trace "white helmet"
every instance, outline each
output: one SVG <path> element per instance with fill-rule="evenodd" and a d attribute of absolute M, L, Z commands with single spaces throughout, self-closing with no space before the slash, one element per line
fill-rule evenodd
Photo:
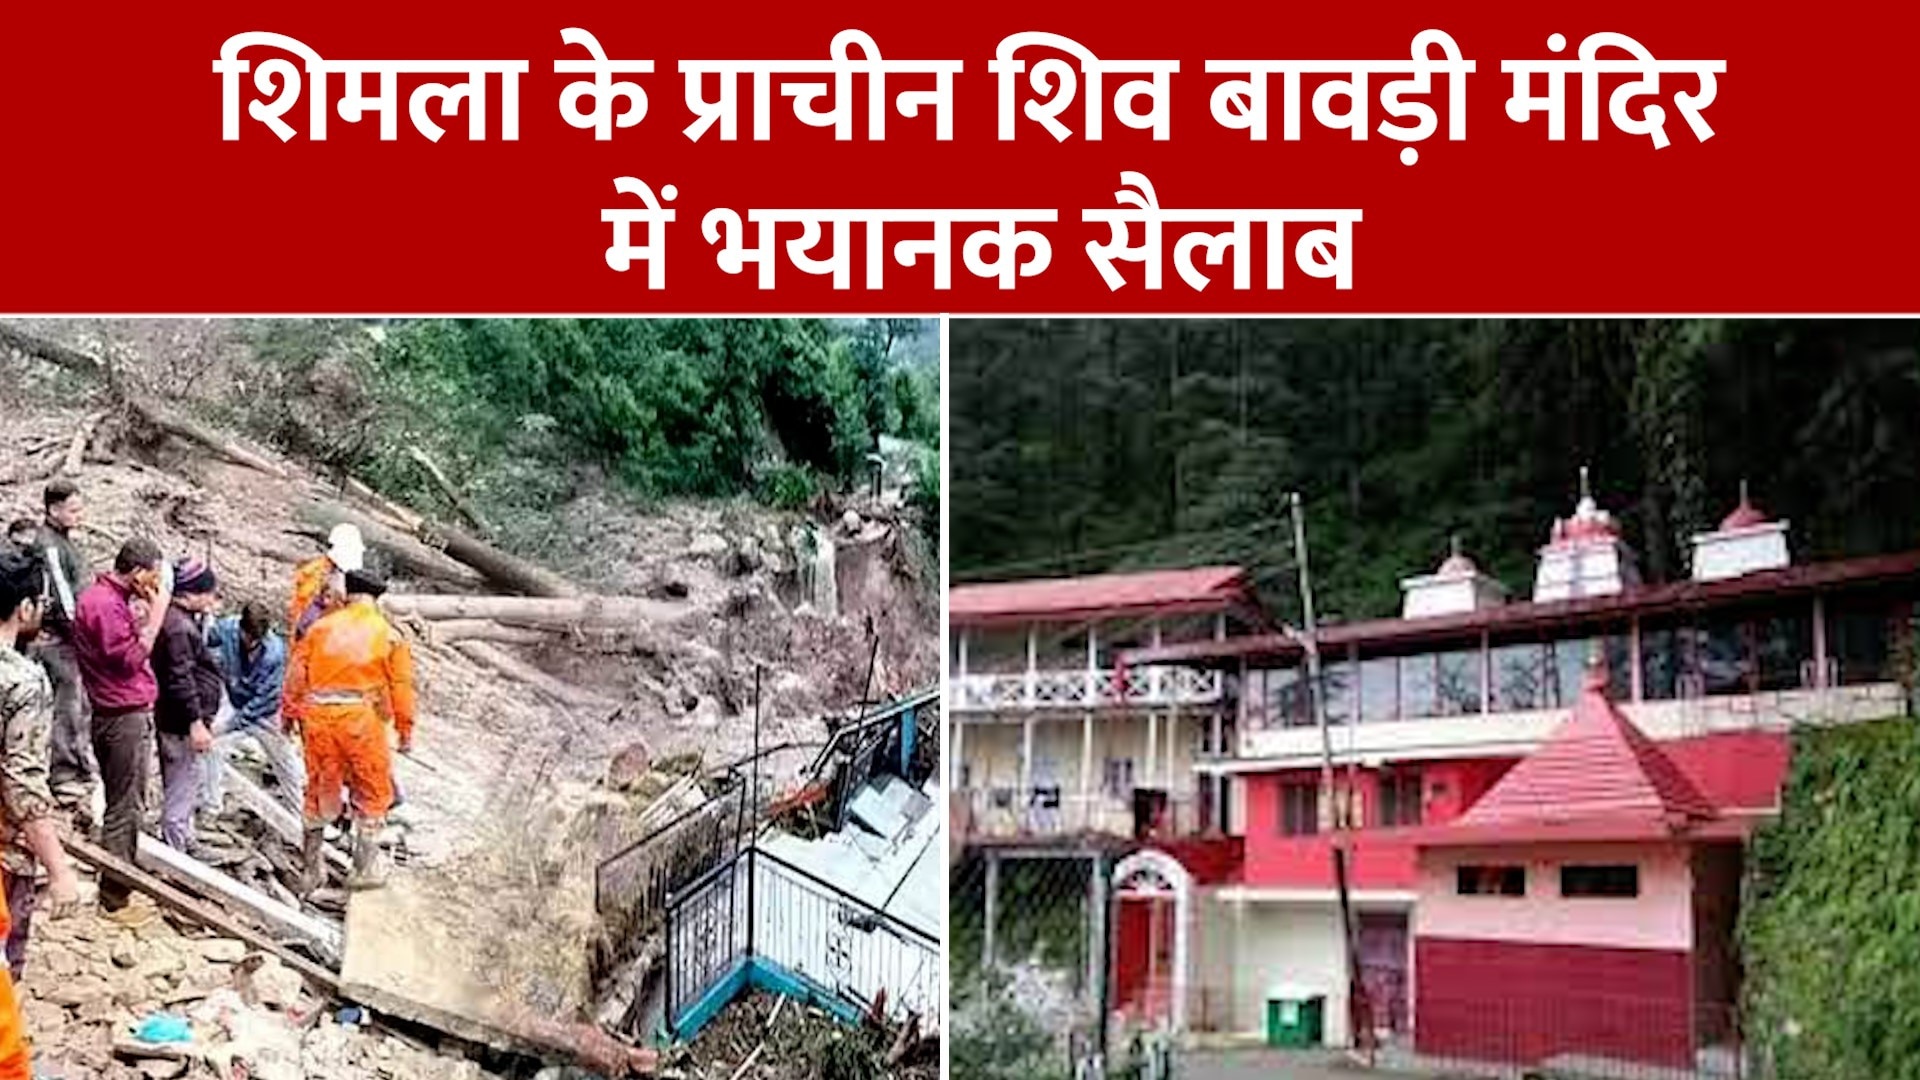
<path fill-rule="evenodd" d="M 340 571 L 355 572 L 363 569 L 365 548 L 361 534 L 357 527 L 349 523 L 343 523 L 334 527 L 329 534 L 328 557 Z"/>

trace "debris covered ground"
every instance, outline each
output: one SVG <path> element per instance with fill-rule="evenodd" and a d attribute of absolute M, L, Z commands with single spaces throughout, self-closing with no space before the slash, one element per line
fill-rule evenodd
<path fill-rule="evenodd" d="M 762 991 L 747 995 L 719 1014 L 694 1044 L 666 1058 L 665 1067 L 706 1080 L 863 1080 L 886 1075 L 901 1080 L 935 1080 L 940 1074 L 938 1043 L 921 1043 L 908 1053 L 896 1053 L 893 1034 L 872 1027 L 852 1028 L 814 1007 Z"/>
<path fill-rule="evenodd" d="M 669 619 L 616 627 L 511 627 L 487 641 L 457 640 L 432 620 L 397 618 L 415 639 L 421 711 L 414 757 L 395 757 L 406 806 L 397 814 L 395 894 L 437 907 L 445 924 L 469 928 L 467 969 L 491 973 L 485 985 L 460 991 L 564 1023 L 591 1019 L 599 988 L 589 967 L 597 933 L 592 871 L 600 859 L 639 837 L 656 802 L 679 779 L 746 756 L 753 741 L 755 669 L 761 669 L 762 744 L 821 742 L 829 717 L 938 678 L 937 570 L 927 567 L 895 502 L 856 498 L 807 519 L 742 503 L 669 503 L 638 512 L 603 494 L 584 496 L 561 517 L 606 559 L 582 589 L 655 601 Z M 384 509 L 255 446 L 278 476 L 207 451 L 120 408 L 94 380 L 0 347 L 0 404 L 9 419 L 0 441 L 0 514 L 37 517 L 40 487 L 73 459 L 88 508 L 82 548 L 98 568 L 128 536 L 150 535 L 170 554 L 205 557 L 219 573 L 228 610 L 251 598 L 283 611 L 294 563 L 318 553 L 314 510 L 339 505 L 373 515 Z M 236 943 L 209 945 L 167 920 L 131 934 L 87 912 L 69 921 L 38 923 L 22 991 L 42 1073 L 72 1077 L 184 1074 L 187 1061 L 115 1062 L 110 1049 L 134 1021 L 161 1007 L 209 1010 L 192 1024 L 196 1037 L 214 1041 L 225 1028 L 214 1007 L 232 987 Z M 315 997 L 311 1021 L 299 1002 L 226 1011 L 256 1048 L 247 1075 L 273 1075 L 267 1062 L 299 1055 L 287 1075 L 422 1077 L 481 1075 L 456 1043 L 437 1048 L 384 1026 L 343 1029 Z M 286 901 L 296 857 L 283 832 L 230 796 L 223 815 L 203 822 L 201 857 L 267 896 Z M 477 574 L 425 548 L 395 570 L 395 593 L 490 593 Z M 830 585 L 820 586 L 816 549 L 795 537 L 825 537 L 836 553 Z M 238 767 L 271 797 L 273 779 L 244 757 Z M 804 755 L 771 759 L 776 789 L 780 770 Z"/>

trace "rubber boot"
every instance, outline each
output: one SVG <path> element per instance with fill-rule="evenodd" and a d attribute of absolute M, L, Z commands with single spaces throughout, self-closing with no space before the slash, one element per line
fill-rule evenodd
<path fill-rule="evenodd" d="M 324 827 L 308 825 L 303 831 L 302 868 L 300 882 L 300 896 L 309 896 L 325 882 L 325 844 Z"/>
<path fill-rule="evenodd" d="M 386 884 L 387 869 L 379 843 L 379 836 L 384 824 L 383 820 L 369 820 L 356 821 L 353 837 L 353 871 L 348 883 L 349 890 L 360 891 L 380 888 Z"/>

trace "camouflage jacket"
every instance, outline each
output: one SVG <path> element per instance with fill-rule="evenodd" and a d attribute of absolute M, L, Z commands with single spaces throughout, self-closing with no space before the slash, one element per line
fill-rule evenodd
<path fill-rule="evenodd" d="M 36 872 L 36 860 L 25 844 L 23 828 L 28 823 L 50 813 L 54 804 L 48 783 L 53 697 L 50 680 L 41 665 L 13 649 L 0 647 L 0 832 L 6 839 L 0 850 L 0 866 L 8 875 L 28 875 Z"/>

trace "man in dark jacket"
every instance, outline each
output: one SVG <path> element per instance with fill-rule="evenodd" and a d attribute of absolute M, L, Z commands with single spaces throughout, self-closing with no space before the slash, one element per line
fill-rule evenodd
<path fill-rule="evenodd" d="M 54 689 L 54 719 L 48 781 L 58 804 L 78 816 L 83 829 L 90 811 L 93 782 L 97 772 L 90 740 L 89 705 L 76 659 L 73 632 L 78 595 L 93 582 L 88 563 L 73 541 L 73 533 L 84 520 L 84 501 L 77 487 L 67 479 L 55 479 L 43 492 L 44 520 L 33 545 L 44 566 L 48 602 L 43 628 L 33 652 L 48 673 Z"/>
<path fill-rule="evenodd" d="M 161 833 L 167 845 L 187 852 L 193 839 L 193 818 L 201 787 L 201 756 L 213 746 L 212 726 L 220 708 L 224 686 L 221 669 L 207 641 L 201 621 L 218 606 L 217 581 L 212 569 L 197 559 L 183 559 L 175 565 L 173 595 L 153 650 L 152 662 L 158 689 L 155 717 L 163 790 Z"/>

